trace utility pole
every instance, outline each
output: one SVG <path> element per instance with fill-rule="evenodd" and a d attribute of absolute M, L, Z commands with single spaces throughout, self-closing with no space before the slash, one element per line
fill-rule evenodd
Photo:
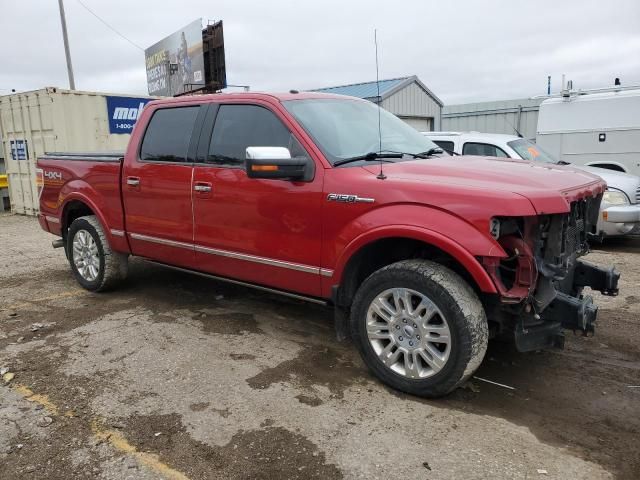
<path fill-rule="evenodd" d="M 68 73 L 69 85 L 71 90 L 75 90 L 75 85 L 71 60 L 68 37 L 66 23 L 65 13 L 63 4 L 63 0 L 58 0 L 61 22 L 64 45 L 66 58 L 67 68 Z"/>

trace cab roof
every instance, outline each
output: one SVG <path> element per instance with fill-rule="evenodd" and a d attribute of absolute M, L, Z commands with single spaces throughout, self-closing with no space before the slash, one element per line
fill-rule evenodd
<path fill-rule="evenodd" d="M 221 93 L 198 95 L 186 95 L 177 97 L 165 98 L 153 101 L 151 104 L 163 104 L 184 103 L 199 102 L 203 103 L 210 102 L 223 102 L 229 100 L 247 99 L 252 100 L 278 101 L 279 102 L 291 100 L 318 99 L 336 99 L 360 101 L 367 101 L 358 98 L 335 94 L 314 92 L 305 92 L 301 91 L 297 93 L 290 92 L 283 93 L 251 92 Z"/>

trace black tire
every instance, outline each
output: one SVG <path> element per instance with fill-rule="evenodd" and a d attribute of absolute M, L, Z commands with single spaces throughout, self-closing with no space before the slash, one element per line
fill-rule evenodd
<path fill-rule="evenodd" d="M 112 251 L 102 227 L 96 216 L 90 215 L 77 218 L 72 223 L 68 232 L 66 250 L 70 266 L 75 278 L 82 287 L 90 291 L 104 291 L 115 287 L 126 278 L 128 271 L 128 255 Z M 92 280 L 85 279 L 79 271 L 75 263 L 74 258 L 73 244 L 75 236 L 81 231 L 88 232 L 97 246 L 99 262 L 98 274 L 96 278 Z"/>
<path fill-rule="evenodd" d="M 352 337 L 365 363 L 372 373 L 384 383 L 398 390 L 414 395 L 426 397 L 438 397 L 448 394 L 466 381 L 480 365 L 486 352 L 488 341 L 488 325 L 483 306 L 473 289 L 458 275 L 449 269 L 435 262 L 424 260 L 405 260 L 385 267 L 375 272 L 364 281 L 357 292 L 352 306 L 350 323 Z M 425 378 L 409 378 L 385 365 L 376 353 L 368 337 L 367 330 L 367 313 L 371 302 L 384 292 L 393 288 L 410 289 L 427 297 L 440 311 L 445 318 L 450 332 L 450 348 L 448 358 L 440 370 Z"/>

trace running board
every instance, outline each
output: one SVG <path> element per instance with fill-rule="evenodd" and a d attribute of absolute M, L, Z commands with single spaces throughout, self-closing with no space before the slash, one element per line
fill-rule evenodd
<path fill-rule="evenodd" d="M 325 306 L 329 305 L 327 301 L 317 298 L 293 293 L 283 290 L 275 289 L 255 284 L 232 279 L 185 268 L 174 266 L 150 259 L 142 258 L 147 262 L 178 271 L 198 275 L 207 278 L 233 284 L 255 289 L 266 292 L 280 295 Z"/>

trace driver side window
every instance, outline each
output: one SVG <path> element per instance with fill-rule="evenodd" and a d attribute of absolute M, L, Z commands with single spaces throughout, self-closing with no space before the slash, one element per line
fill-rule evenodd
<path fill-rule="evenodd" d="M 236 104 L 234 105 L 221 105 L 217 114 L 209 147 L 206 163 L 235 167 L 243 167 L 245 160 L 246 148 L 250 146 L 263 146 L 284 147 L 289 149 L 292 157 L 309 156 L 300 144 L 274 113 L 263 107 L 255 105 Z"/>

